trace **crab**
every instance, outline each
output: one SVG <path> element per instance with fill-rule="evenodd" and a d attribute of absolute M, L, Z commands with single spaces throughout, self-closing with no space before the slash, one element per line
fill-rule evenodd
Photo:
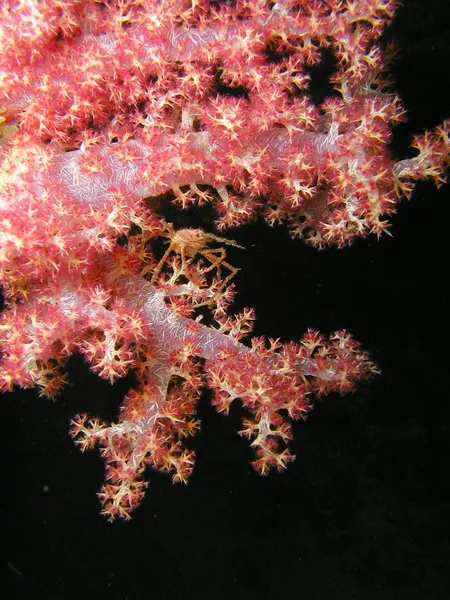
<path fill-rule="evenodd" d="M 152 274 L 151 283 L 154 283 L 169 256 L 173 252 L 179 254 L 181 261 L 181 270 L 186 276 L 189 272 L 189 267 L 198 256 L 202 257 L 210 264 L 201 270 L 203 275 L 217 269 L 217 277 L 221 280 L 221 272 L 222 268 L 226 268 L 230 273 L 221 281 L 221 289 L 225 287 L 229 280 L 233 278 L 239 270 L 226 261 L 226 252 L 223 247 L 215 248 L 208 247 L 209 242 L 216 242 L 243 249 L 245 248 L 233 240 L 220 237 L 200 229 L 186 228 L 178 230 L 174 230 L 173 225 L 167 222 L 167 233 L 164 234 L 170 239 L 170 243 L 159 262 L 154 269 Z"/>

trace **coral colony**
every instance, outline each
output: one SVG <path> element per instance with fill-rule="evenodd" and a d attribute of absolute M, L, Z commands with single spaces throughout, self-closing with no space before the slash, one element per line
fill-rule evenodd
<path fill-rule="evenodd" d="M 204 385 L 212 390 L 215 409 L 226 414 L 235 398 L 241 399 L 246 414 L 240 434 L 248 438 L 255 453 L 254 467 L 260 474 L 285 467 L 293 458 L 287 446 L 292 434 L 289 421 L 307 417 L 314 399 L 332 391 L 347 392 L 376 369 L 348 332 L 339 330 L 328 338 L 309 329 L 299 343 L 249 338 L 255 313 L 229 314 L 236 268 L 227 261 L 226 246 L 235 245 L 227 231 L 260 215 L 270 224 L 284 223 L 291 234 L 316 247 L 349 245 L 357 236 L 380 235 L 389 228 L 386 219 L 401 198 L 410 196 L 417 179 L 430 178 L 440 185 L 449 155 L 449 122 L 413 139 L 416 157 L 395 162 L 387 150 L 392 126 L 404 119 L 404 111 L 386 72 L 393 48 L 377 46 L 377 39 L 395 14 L 396 0 L 208 0 L 3 0 L 0 10 L 0 182 L 0 275 L 6 305 L 0 319 L 0 386 L 3 391 L 37 386 L 43 396 L 54 398 L 65 385 L 64 365 L 73 353 L 80 353 L 93 371 L 111 383 L 128 373 L 134 373 L 137 384 L 125 397 L 118 422 L 106 423 L 86 414 L 73 417 L 71 435 L 82 450 L 99 446 L 106 463 L 106 483 L 98 495 L 108 519 L 127 518 L 143 499 L 149 468 L 171 473 L 175 481 L 186 481 L 194 466 L 194 455 L 183 442 L 197 431 L 196 403 Z M 158 215 L 156 198 L 168 193 L 179 208 L 208 202 L 216 215 L 216 233 L 190 228 L 178 229 Z M 333 58 L 332 93 L 316 105 L 310 95 L 310 68 L 323 60 L 324 52 Z"/>

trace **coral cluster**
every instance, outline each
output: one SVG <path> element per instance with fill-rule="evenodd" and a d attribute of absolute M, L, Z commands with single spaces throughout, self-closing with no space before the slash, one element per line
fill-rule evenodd
<path fill-rule="evenodd" d="M 203 385 L 213 389 L 216 409 L 226 413 L 232 400 L 240 397 L 248 414 L 242 430 L 256 452 L 255 467 L 262 474 L 272 467 L 282 469 L 292 457 L 287 447 L 291 432 L 288 420 L 307 416 L 314 395 L 347 391 L 376 368 L 348 333 L 340 330 L 328 339 L 310 330 L 299 343 L 257 339 L 245 344 L 239 341 L 250 333 L 254 311 L 230 315 L 235 269 L 226 258 L 228 238 L 196 229 L 176 229 L 158 214 L 154 199 L 169 191 L 180 210 L 192 204 L 211 203 L 216 213 L 216 226 L 221 231 L 262 215 L 269 224 L 286 223 L 292 234 L 317 247 L 349 245 L 356 237 L 385 232 L 397 200 L 410 195 L 417 179 L 430 178 L 440 185 L 449 155 L 449 122 L 414 139 L 416 157 L 395 162 L 387 148 L 393 126 L 405 117 L 401 102 L 393 91 L 386 71 L 394 50 L 377 46 L 377 40 L 397 8 L 395 0 L 234 0 L 230 2 L 196 0 L 5 0 L 0 8 L 0 274 L 6 306 L 0 320 L 0 385 L 2 390 L 38 386 L 45 396 L 55 397 L 67 380 L 62 368 L 74 351 L 82 354 L 92 370 L 111 382 L 133 371 L 138 384 L 125 398 L 119 422 L 108 424 L 82 414 L 73 420 L 72 434 L 82 449 L 100 446 L 107 465 L 107 483 L 99 494 L 106 516 L 127 518 L 142 498 L 147 467 L 172 472 L 175 480 L 186 481 L 195 460 L 182 441 L 199 427 L 194 408 Z M 313 99 L 310 82 L 317 66 L 330 64 L 329 88 L 320 100 Z"/>

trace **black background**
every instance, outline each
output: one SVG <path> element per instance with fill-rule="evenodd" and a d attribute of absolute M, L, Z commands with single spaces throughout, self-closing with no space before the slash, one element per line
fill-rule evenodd
<path fill-rule="evenodd" d="M 359 240 L 350 249 L 317 251 L 289 239 L 283 227 L 271 229 L 257 222 L 231 233 L 248 251 L 232 249 L 230 261 L 242 268 L 236 280 L 239 295 L 237 307 L 254 306 L 258 316 L 255 333 L 298 340 L 308 326 L 326 333 L 344 327 L 350 330 L 377 362 L 383 374 L 360 386 L 354 396 L 331 395 L 318 405 L 305 424 L 295 424 L 296 438 L 291 447 L 298 459 L 283 473 L 261 478 L 250 469 L 248 444 L 235 434 L 241 415 L 237 405 L 229 418 L 215 414 L 205 393 L 199 408 L 203 428 L 196 440 L 197 464 L 188 486 L 172 485 L 169 477 L 154 473 L 143 505 L 135 512 L 131 522 L 110 524 L 100 516 L 96 494 L 103 482 L 103 464 L 97 451 L 81 455 L 68 436 L 70 418 L 80 410 L 113 418 L 130 381 L 121 381 L 113 388 L 90 373 L 77 356 L 70 361 L 71 385 L 55 403 L 38 398 L 34 390 L 5 395 L 1 400 L 0 450 L 1 464 L 1 547 L 0 596 L 5 599 L 29 598 L 50 600 L 67 598 L 162 599 L 357 600 L 437 600 L 450 598 L 450 467 L 448 277 L 450 214 L 450 188 L 420 183 L 411 200 L 400 205 L 392 227 L 393 238 Z M 434 126 L 450 115 L 450 2 L 435 0 L 405 0 L 388 34 L 398 40 L 402 53 L 394 68 L 398 90 L 409 113 L 409 121 L 396 130 L 393 150 L 403 156 L 412 134 Z"/>

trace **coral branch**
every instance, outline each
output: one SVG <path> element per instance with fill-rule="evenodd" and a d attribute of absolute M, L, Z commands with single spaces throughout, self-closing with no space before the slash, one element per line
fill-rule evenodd
<path fill-rule="evenodd" d="M 376 45 L 381 33 L 393 17 L 397 3 L 393 0 L 236 0 L 232 2 L 157 0 L 4 0 L 0 8 L 0 274 L 6 306 L 0 317 L 0 389 L 38 387 L 43 395 L 54 398 L 65 385 L 64 364 L 74 352 L 81 353 L 93 371 L 111 383 L 133 371 L 138 385 L 126 396 L 118 423 L 105 423 L 85 415 L 73 417 L 72 435 L 83 451 L 98 445 L 107 464 L 106 484 L 99 495 L 108 518 L 127 518 L 144 496 L 148 467 L 172 473 L 174 481 L 187 481 L 195 456 L 183 443 L 199 429 L 195 404 L 204 385 L 214 390 L 214 406 L 225 414 L 234 398 L 240 398 L 248 414 L 241 432 L 256 450 L 255 469 L 264 474 L 271 468 L 283 469 L 292 458 L 287 445 L 292 435 L 288 419 L 304 418 L 311 409 L 313 398 L 334 391 L 344 393 L 377 369 L 347 332 L 336 332 L 329 340 L 310 330 L 299 343 L 255 340 L 246 344 L 255 316 L 251 308 L 235 316 L 228 311 L 234 295 L 232 280 L 238 269 L 227 259 L 227 246 L 239 246 L 225 235 L 191 228 L 177 229 L 158 214 L 156 198 L 167 194 L 179 208 L 209 203 L 215 212 L 218 230 L 240 225 L 260 214 L 269 224 L 286 223 L 292 234 L 317 247 L 349 245 L 355 238 L 388 231 L 387 218 L 401 198 L 410 195 L 418 179 L 427 178 L 441 186 L 449 158 L 449 121 L 413 140 L 416 157 L 396 161 L 387 150 L 392 128 L 406 116 L 387 74 L 393 48 Z M 323 64 L 327 53 L 334 65 L 328 93 L 316 104 L 311 95 L 311 66 Z"/>

